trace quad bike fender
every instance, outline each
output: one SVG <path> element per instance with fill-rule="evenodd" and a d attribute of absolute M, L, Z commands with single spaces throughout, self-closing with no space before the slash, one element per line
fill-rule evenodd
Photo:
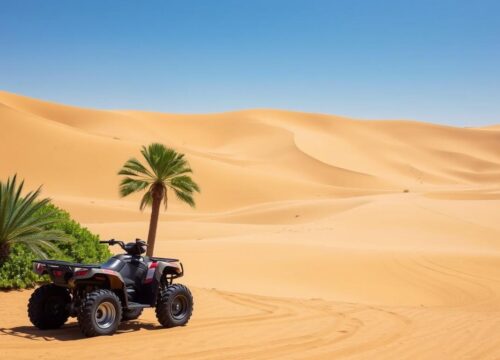
<path fill-rule="evenodd" d="M 144 284 L 150 287 L 150 296 L 147 302 L 149 302 L 151 306 L 155 306 L 157 298 L 162 286 L 167 285 L 168 287 L 169 277 L 171 284 L 172 279 L 177 278 L 183 276 L 183 267 L 181 263 L 177 260 L 173 261 L 167 261 L 157 260 L 150 263 Z"/>
<path fill-rule="evenodd" d="M 174 278 L 182 277 L 184 272 L 182 264 L 178 261 L 167 262 L 165 261 L 156 261 L 156 267 L 154 273 L 154 279 L 159 285 L 163 276 L 169 275 L 173 275 Z"/>
<path fill-rule="evenodd" d="M 128 303 L 125 288 L 125 283 L 122 277 L 118 272 L 108 269 L 94 268 L 89 269 L 75 269 L 73 276 L 69 281 L 70 287 L 78 286 L 78 283 L 82 284 L 89 283 L 105 283 L 109 285 L 109 289 L 115 292 L 119 296 L 121 301 L 123 302 L 124 306 L 128 306 Z"/>
<path fill-rule="evenodd" d="M 72 282 L 75 283 L 81 281 L 87 281 L 91 280 L 100 281 L 108 281 L 110 289 L 115 290 L 123 290 L 124 286 L 124 281 L 121 275 L 117 272 L 112 270 L 106 269 L 101 269 L 97 268 L 95 269 L 76 269 L 73 275 Z"/>

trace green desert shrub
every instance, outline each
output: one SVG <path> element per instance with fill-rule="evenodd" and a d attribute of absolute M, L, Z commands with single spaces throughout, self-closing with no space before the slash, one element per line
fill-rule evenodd
<path fill-rule="evenodd" d="M 43 279 L 32 271 L 32 265 L 31 261 L 35 259 L 35 255 L 29 250 L 28 250 L 24 244 L 14 244 L 10 249 L 10 253 L 8 257 L 0 267 L 0 288 L 4 289 L 32 287 L 38 282 Z"/>
<path fill-rule="evenodd" d="M 48 204 L 40 210 L 40 215 L 46 212 L 54 212 L 56 220 L 48 226 L 50 230 L 58 230 L 62 231 L 70 237 L 71 241 L 65 242 L 56 242 L 55 244 L 61 252 L 63 257 L 58 257 L 62 260 L 66 260 L 84 263 L 98 263 L 107 260 L 111 255 L 107 246 L 99 243 L 99 236 L 90 232 L 87 228 L 82 227 L 79 223 L 70 218 L 70 214 L 52 204 Z M 52 253 L 51 256 L 57 256 L 58 254 Z"/>
<path fill-rule="evenodd" d="M 57 207 L 50 203 L 47 203 L 36 212 L 33 216 L 43 217 L 46 213 L 52 213 L 51 216 L 56 218 L 56 221 L 51 222 L 44 227 L 48 230 L 58 230 L 63 232 L 68 235 L 70 241 L 59 241 L 53 243 L 57 249 L 46 251 L 49 258 L 85 263 L 98 263 L 104 261 L 112 255 L 106 246 L 99 243 L 99 237 L 80 225 L 70 217 L 69 213 Z M 34 286 L 38 282 L 48 280 L 36 275 L 32 270 L 32 265 L 31 261 L 39 257 L 35 255 L 23 244 L 14 244 L 10 249 L 9 257 L 0 266 L 0 289 L 6 289 L 25 288 Z"/>

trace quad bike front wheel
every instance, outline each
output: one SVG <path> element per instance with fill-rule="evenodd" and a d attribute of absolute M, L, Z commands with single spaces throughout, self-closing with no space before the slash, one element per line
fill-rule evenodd
<path fill-rule="evenodd" d="M 156 306 L 156 316 L 161 325 L 168 328 L 187 324 L 192 314 L 193 308 L 193 298 L 191 293 L 186 286 L 179 284 L 175 284 L 170 286 L 159 294 Z"/>
<path fill-rule="evenodd" d="M 28 305 L 28 316 L 33 325 L 40 329 L 53 329 L 60 328 L 67 320 L 70 314 L 69 305 L 71 302 L 71 297 L 67 289 L 51 284 L 46 284 L 36 289 L 31 296 Z"/>
<path fill-rule="evenodd" d="M 122 308 L 120 300 L 114 292 L 104 289 L 100 289 L 86 294 L 78 314 L 78 320 L 79 326 L 83 334 L 88 337 L 103 335 L 111 335 L 116 332 L 122 317 Z"/>

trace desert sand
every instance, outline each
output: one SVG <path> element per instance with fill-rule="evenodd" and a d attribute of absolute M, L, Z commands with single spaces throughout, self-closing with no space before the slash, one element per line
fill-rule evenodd
<path fill-rule="evenodd" d="M 0 179 L 18 173 L 32 189 L 43 183 L 43 193 L 102 238 L 115 238 L 130 241 L 137 237 L 146 238 L 149 214 L 138 211 L 139 197 L 119 199 L 117 171 L 130 156 L 139 157 L 140 146 L 158 141 L 186 153 L 202 191 L 193 210 L 171 198 L 168 211 L 162 213 L 156 249 L 157 255 L 182 258 L 187 274 L 181 281 L 194 290 L 195 308 L 193 318 L 186 328 L 161 329 L 149 308 L 139 320 L 122 325 L 116 336 L 83 339 L 73 318 L 62 330 L 40 331 L 31 326 L 25 310 L 31 290 L 0 293 L 0 359 L 52 358 L 85 359 L 100 357 L 131 359 L 138 357 L 208 359 L 500 359 L 500 127 L 459 128 L 412 121 L 374 121 L 315 114 L 270 110 L 253 110 L 207 115 L 177 115 L 138 111 L 102 111 L 55 104 L 0 91 Z"/>

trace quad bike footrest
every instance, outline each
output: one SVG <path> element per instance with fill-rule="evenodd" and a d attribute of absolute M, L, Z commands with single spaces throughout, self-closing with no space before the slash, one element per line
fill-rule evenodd
<path fill-rule="evenodd" d="M 147 308 L 151 307 L 151 305 L 147 304 L 143 304 L 129 301 L 128 303 L 128 307 L 126 308 L 130 309 Z"/>

